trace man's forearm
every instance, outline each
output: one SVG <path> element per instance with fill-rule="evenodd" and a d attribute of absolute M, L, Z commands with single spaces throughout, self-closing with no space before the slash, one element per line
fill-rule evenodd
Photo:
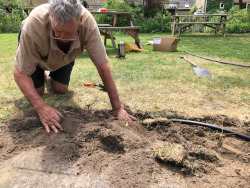
<path fill-rule="evenodd" d="M 37 92 L 35 88 L 32 80 L 30 76 L 25 75 L 19 72 L 19 71 L 15 66 L 14 71 L 14 77 L 17 84 L 24 95 L 27 99 L 32 105 L 35 109 L 36 109 L 41 106 L 45 104 L 43 100 Z"/>
<path fill-rule="evenodd" d="M 108 62 L 105 63 L 97 67 L 98 72 L 101 77 L 105 87 L 105 89 L 108 93 L 113 110 L 119 109 L 121 108 L 121 104 L 119 98 L 116 86 L 111 72 L 109 66 Z"/>

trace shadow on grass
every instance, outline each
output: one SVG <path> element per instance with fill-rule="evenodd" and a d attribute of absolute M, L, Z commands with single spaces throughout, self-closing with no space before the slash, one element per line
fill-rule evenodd
<path fill-rule="evenodd" d="M 65 101 L 67 101 L 67 105 L 69 101 L 70 103 L 70 105 L 79 107 L 78 106 L 78 105 L 71 100 L 72 99 L 74 95 L 74 91 L 69 91 L 65 94 L 58 94 L 52 91 L 48 91 L 50 92 L 44 94 L 41 96 L 45 103 L 53 107 L 54 106 L 58 106 L 57 102 L 63 105 L 65 105 Z M 27 100 L 23 95 L 23 97 L 19 99 L 14 101 L 14 105 L 19 111 L 24 112 L 24 113 L 29 111 L 33 111 L 34 109 L 31 104 L 27 101 Z"/>
<path fill-rule="evenodd" d="M 244 37 L 243 35 L 245 34 L 239 35 L 241 34 L 226 34 L 226 35 L 225 39 L 220 32 L 218 35 L 216 35 L 212 33 L 205 33 L 207 34 L 201 33 L 189 33 L 187 32 L 182 34 L 179 36 L 177 35 L 173 36 L 182 39 L 180 38 L 194 39 L 192 40 L 202 39 L 219 39 L 224 40 L 229 39 L 233 40 L 232 39 L 242 38 Z"/>
<path fill-rule="evenodd" d="M 199 33 L 185 33 L 179 36 L 178 35 L 174 37 L 182 38 L 180 37 L 191 38 L 195 39 L 198 38 L 219 38 L 217 37 L 223 38 L 222 35 L 218 34 L 219 35 L 215 35 L 211 33 L 212 34 L 206 34 L 206 35 Z"/>

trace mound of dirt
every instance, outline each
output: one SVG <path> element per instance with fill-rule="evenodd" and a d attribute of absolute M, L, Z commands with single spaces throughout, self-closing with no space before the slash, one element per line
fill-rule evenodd
<path fill-rule="evenodd" d="M 64 165 L 64 169 L 59 172 L 63 172 L 73 165 L 76 167 L 79 175 L 87 172 L 98 176 L 105 175 L 110 178 L 106 179 L 108 187 L 217 187 L 221 185 L 228 187 L 247 187 L 249 184 L 249 156 L 250 151 L 249 142 L 232 136 L 220 133 L 204 127 L 177 123 L 173 123 L 167 119 L 160 119 L 129 122 L 116 120 L 112 118 L 110 112 L 106 111 L 91 112 L 78 109 L 61 109 L 65 117 L 61 124 L 64 128 L 64 131 L 57 134 L 53 133 L 46 133 L 38 118 L 34 112 L 27 113 L 24 117 L 15 119 L 9 122 L 9 124 L 0 128 L 0 160 L 2 161 L 18 155 L 20 152 L 29 150 L 35 148 L 43 147 L 43 156 L 46 161 L 52 160 Z M 236 131 L 247 134 L 248 126 L 237 127 L 230 124 L 229 130 L 231 127 Z M 59 171 L 50 167 L 49 172 Z M 48 169 L 49 167 L 44 164 L 44 169 Z"/>

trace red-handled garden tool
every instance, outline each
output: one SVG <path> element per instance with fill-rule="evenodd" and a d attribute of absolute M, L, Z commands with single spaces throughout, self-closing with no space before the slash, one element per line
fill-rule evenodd
<path fill-rule="evenodd" d="M 94 86 L 101 87 L 104 91 L 105 89 L 104 85 L 100 84 L 92 83 L 84 83 L 84 86 Z"/>

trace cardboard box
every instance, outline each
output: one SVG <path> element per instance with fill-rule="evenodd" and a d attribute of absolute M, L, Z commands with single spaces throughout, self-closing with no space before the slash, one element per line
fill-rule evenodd
<path fill-rule="evenodd" d="M 154 51 L 168 51 L 170 52 L 177 51 L 177 44 L 179 43 L 180 39 L 173 37 L 154 37 L 153 48 Z"/>

